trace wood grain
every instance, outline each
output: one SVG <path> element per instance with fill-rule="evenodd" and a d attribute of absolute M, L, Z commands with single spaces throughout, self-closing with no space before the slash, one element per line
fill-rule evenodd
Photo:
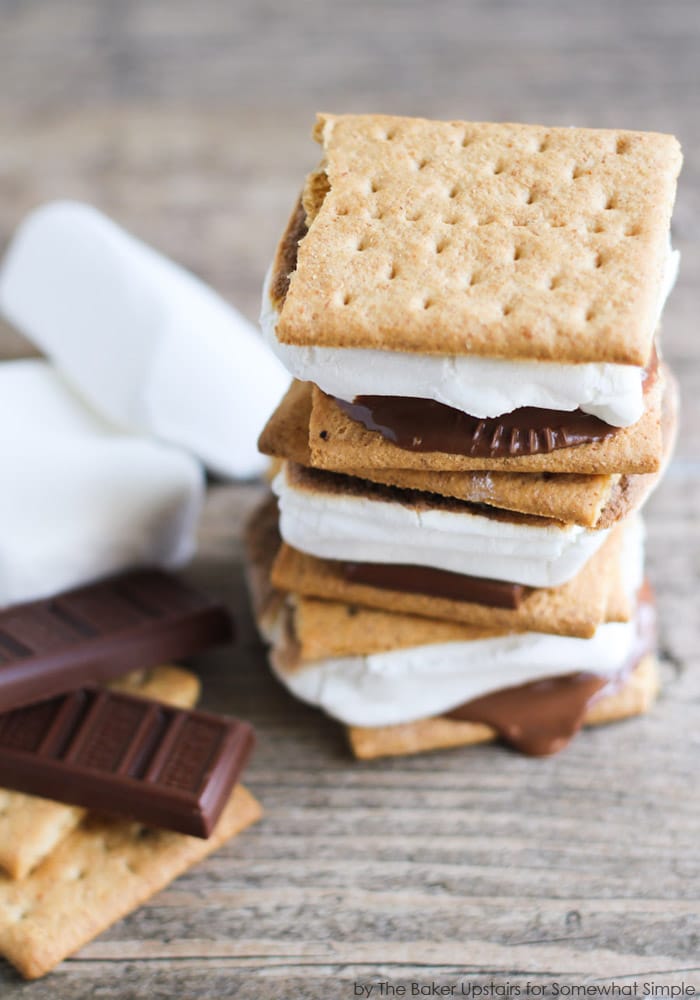
<path fill-rule="evenodd" d="M 0 246 L 28 208 L 50 197 L 83 197 L 203 276 L 254 319 L 262 275 L 304 173 L 317 157 L 308 133 L 316 108 L 661 129 L 678 133 L 687 154 L 673 230 L 683 256 L 682 275 L 666 313 L 664 351 L 680 375 L 685 413 L 676 461 L 649 507 L 649 571 L 659 597 L 665 688 L 657 708 L 646 718 L 587 733 L 555 759 L 532 761 L 492 747 L 365 764 L 352 763 L 337 725 L 287 696 L 269 675 L 248 611 L 241 569 L 240 526 L 263 487 L 214 485 L 210 491 L 200 553 L 190 575 L 230 601 L 240 625 L 237 647 L 200 658 L 206 706 L 250 717 L 261 737 L 246 780 L 266 808 L 260 824 L 85 948 L 47 980 L 24 986 L 7 966 L 0 967 L 2 999 L 161 998 L 346 998 L 356 982 L 426 983 L 515 985 L 565 983 L 647 980 L 700 984 L 700 802 L 697 793 L 700 634 L 696 593 L 700 571 L 700 348 L 696 330 L 700 138 L 697 114 L 700 20 L 694 0 L 561 3 L 554 0 L 479 2 L 306 3 L 102 0 L 0 0 Z M 5 357 L 29 350 L 20 337 L 1 331 L 0 351 Z"/>

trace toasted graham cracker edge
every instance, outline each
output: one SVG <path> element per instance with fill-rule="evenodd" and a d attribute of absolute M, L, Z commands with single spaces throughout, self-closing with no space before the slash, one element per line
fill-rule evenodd
<path fill-rule="evenodd" d="M 496 731 L 487 725 L 459 721 L 441 717 L 434 717 L 416 722 L 382 727 L 346 727 L 351 749 L 356 758 L 367 760 L 390 756 L 399 756 L 490 742 L 497 738 Z M 641 661 L 624 686 L 616 693 L 604 696 L 591 704 L 584 721 L 585 726 L 605 724 L 646 713 L 654 702 L 659 688 L 658 668 L 654 655 L 648 655 Z"/>
<path fill-rule="evenodd" d="M 519 631 L 528 630 L 589 638 L 606 618 L 610 590 L 613 585 L 619 586 L 619 557 L 622 535 L 618 526 L 573 580 L 557 588 L 540 588 L 531 590 L 516 610 L 496 608 L 416 594 L 403 593 L 350 582 L 344 579 L 334 561 L 318 559 L 283 544 L 274 562 L 271 578 L 274 587 L 309 597 L 316 597 L 488 628 Z"/>
<path fill-rule="evenodd" d="M 345 415 L 333 399 L 314 387 L 309 436 L 312 465 L 318 468 L 350 472 L 358 467 L 395 468 L 460 472 L 479 470 L 592 474 L 645 473 L 657 472 L 661 465 L 663 446 L 661 423 L 661 403 L 665 382 L 665 366 L 661 366 L 659 378 L 646 395 L 646 409 L 638 422 L 630 427 L 620 429 L 608 439 L 536 455 L 502 458 L 480 458 L 436 452 L 421 452 L 402 449 Z"/>
<path fill-rule="evenodd" d="M 645 363 L 649 353 L 681 153 L 674 137 L 647 133 L 489 123 L 443 122 L 369 115 L 322 116 L 315 135 L 323 142 L 325 163 L 311 177 L 327 174 L 328 190 L 320 205 L 315 196 L 309 231 L 303 238 L 277 327 L 281 342 L 447 354 L 469 353 L 500 357 L 581 362 Z"/>
<path fill-rule="evenodd" d="M 54 849 L 57 844 L 77 826 L 86 814 L 86 809 L 18 792 L 1 789 L 0 794 L 0 866 L 11 878 L 22 879 Z M 161 666 L 149 670 L 132 672 L 113 682 L 109 686 L 178 707 L 189 708 L 196 704 L 200 691 L 200 680 L 191 672 L 175 666 Z"/>
<path fill-rule="evenodd" d="M 261 817 L 261 806 L 244 786 L 237 785 L 212 835 L 208 840 L 160 830 L 149 831 L 144 837 L 141 825 L 122 821 L 92 820 L 72 832 L 43 863 L 22 882 L 0 879 L 0 951 L 18 970 L 25 979 L 35 979 L 44 975 L 112 924 L 141 905 L 185 871 Z"/>
<path fill-rule="evenodd" d="M 366 480 L 400 488 L 415 489 L 522 513 L 545 516 L 567 523 L 575 523 L 587 527 L 594 526 L 611 495 L 616 478 L 610 475 L 591 475 L 478 471 L 455 472 L 357 467 L 345 470 L 331 469 Z M 309 444 L 309 426 L 312 404 L 312 384 L 295 381 L 270 418 L 257 443 L 264 454 L 293 461 L 304 466 L 312 466 Z"/>

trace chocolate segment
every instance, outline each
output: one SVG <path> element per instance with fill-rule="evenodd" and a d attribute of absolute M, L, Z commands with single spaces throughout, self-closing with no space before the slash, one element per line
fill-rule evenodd
<path fill-rule="evenodd" d="M 635 641 L 627 661 L 613 678 L 603 677 L 586 672 L 580 672 L 536 681 L 497 691 L 466 703 L 443 715 L 447 718 L 489 725 L 496 730 L 501 738 L 520 752 L 535 756 L 551 755 L 562 749 L 581 727 L 589 704 L 608 685 L 621 686 L 656 642 L 656 620 L 653 592 L 646 580 L 638 592 Z"/>
<path fill-rule="evenodd" d="M 82 685 L 103 681 L 135 669 L 142 669 L 191 655 L 215 644 L 229 641 L 233 635 L 233 623 L 226 609 L 165 572 L 148 570 L 129 573 L 51 598 L 12 607 L 0 612 L 0 712 L 38 701 Z"/>
<path fill-rule="evenodd" d="M 352 403 L 336 398 L 336 403 L 347 416 L 360 423 L 368 430 L 377 432 L 402 449 L 421 452 L 440 452 L 474 457 L 493 458 L 533 455 L 603 440 L 615 434 L 618 429 L 591 415 L 579 410 L 568 412 L 530 407 L 524 407 L 495 418 L 480 419 L 432 400 L 390 396 L 358 396 Z"/>
<path fill-rule="evenodd" d="M 178 710 L 132 695 L 95 688 L 86 688 L 0 716 L 0 786 L 123 817 L 199 837 L 209 837 L 255 742 L 252 727 L 244 722 L 196 711 Z"/>
<path fill-rule="evenodd" d="M 607 678 L 587 673 L 577 673 L 543 680 L 498 691 L 467 703 L 446 714 L 448 718 L 490 725 L 498 732 L 502 739 L 521 752 L 529 755 L 538 756 L 553 754 L 563 748 L 581 727 L 588 705 L 593 696 L 607 684 Z"/>
<path fill-rule="evenodd" d="M 527 588 L 519 584 L 464 575 L 449 571 L 415 565 L 346 562 L 342 564 L 342 573 L 347 580 L 380 588 L 474 603 L 495 607 L 514 609 L 519 607 Z"/>

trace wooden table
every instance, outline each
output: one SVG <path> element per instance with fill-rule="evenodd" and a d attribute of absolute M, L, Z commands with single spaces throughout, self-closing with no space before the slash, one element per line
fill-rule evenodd
<path fill-rule="evenodd" d="M 317 157 L 308 135 L 314 111 L 367 109 L 455 117 L 652 128 L 677 132 L 687 152 L 673 235 L 684 257 L 681 278 L 667 310 L 664 351 L 681 376 L 685 412 L 676 459 L 648 509 L 650 573 L 659 595 L 665 688 L 648 718 L 585 734 L 560 756 L 538 762 L 492 747 L 367 764 L 353 763 L 336 724 L 289 698 L 270 677 L 250 619 L 241 573 L 240 528 L 262 487 L 247 485 L 212 487 L 194 576 L 229 599 L 241 628 L 236 648 L 200 660 L 206 706 L 250 717 L 261 737 L 247 780 L 266 806 L 265 820 L 97 940 L 44 981 L 25 987 L 7 966 L 0 967 L 0 997 L 32 1000 L 131 997 L 342 998 L 356 996 L 354 983 L 386 981 L 411 995 L 411 983 L 519 986 L 522 998 L 555 983 L 619 983 L 700 983 L 698 724 L 700 629 L 698 619 L 700 472 L 700 355 L 697 321 L 700 132 L 698 122 L 700 16 L 695 0 L 590 0 L 586 3 L 451 0 L 296 4 L 173 0 L 0 0 L 0 231 L 3 243 L 27 209 L 49 197 L 85 198 L 210 281 L 254 318 L 263 271 L 304 174 Z M 1 343 L 3 356 L 26 352 L 27 345 L 5 330 Z"/>

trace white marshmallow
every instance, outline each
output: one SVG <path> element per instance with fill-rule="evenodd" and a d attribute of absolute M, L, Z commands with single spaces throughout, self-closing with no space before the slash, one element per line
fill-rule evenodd
<path fill-rule="evenodd" d="M 46 596 L 134 566 L 144 565 L 171 568 L 184 564 L 195 551 L 195 534 L 203 496 L 202 467 L 187 454 L 173 447 L 114 430 L 82 403 L 48 363 L 39 359 L 0 363 L 0 466 L 4 480 L 0 496 L 0 606 Z"/>
<path fill-rule="evenodd" d="M 543 361 L 501 359 L 475 356 L 435 356 L 369 349 L 304 347 L 279 343 L 275 332 L 279 316 L 270 299 L 270 271 L 264 285 L 261 324 L 266 341 L 295 378 L 314 382 L 326 393 L 351 402 L 357 395 L 385 395 L 431 399 L 479 418 L 493 417 L 527 406 L 565 411 L 579 408 L 614 426 L 628 426 L 639 420 L 643 412 L 643 369 L 637 366 L 605 363 L 567 364 Z M 678 269 L 679 253 L 669 249 L 658 312 L 659 316 L 674 283 Z"/>
<path fill-rule="evenodd" d="M 438 509 L 421 509 L 394 501 L 338 493 L 308 492 L 290 483 L 285 467 L 276 478 L 272 486 L 279 499 L 281 536 L 292 547 L 320 558 L 424 566 L 469 575 L 539 587 L 555 587 L 572 578 L 604 542 L 609 532 L 591 530 L 577 525 L 537 526 L 491 518 L 466 511 L 456 512 Z"/>
<path fill-rule="evenodd" d="M 448 711 L 467 701 L 498 690 L 540 679 L 580 671 L 586 671 L 613 680 L 632 652 L 636 634 L 635 622 L 602 624 L 590 640 L 530 632 L 467 642 L 455 642 L 421 646 L 368 655 L 320 660 L 290 671 L 279 668 L 273 651 L 271 662 L 278 677 L 293 694 L 348 725 L 379 726 L 410 722 Z M 627 592 L 634 595 L 641 584 L 643 557 L 643 531 L 640 518 L 633 518 L 625 534 L 622 558 L 623 576 Z"/>
<path fill-rule="evenodd" d="M 223 476 L 246 477 L 259 473 L 268 463 L 257 451 L 256 440 L 268 416 L 288 386 L 289 377 L 252 325 L 200 280 L 128 234 L 92 207 L 78 203 L 56 202 L 41 207 L 25 219 L 11 243 L 0 274 L 0 311 L 22 332 L 39 346 L 94 409 L 118 426 L 178 444 L 200 458 L 207 467 Z"/>

